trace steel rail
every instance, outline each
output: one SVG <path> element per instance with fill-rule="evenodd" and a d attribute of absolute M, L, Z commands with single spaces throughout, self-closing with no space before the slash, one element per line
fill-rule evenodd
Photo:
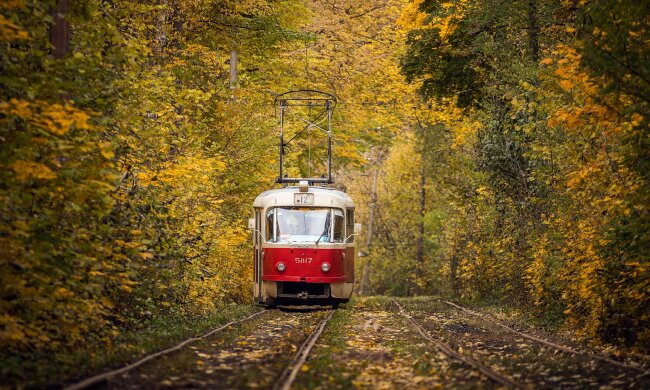
<path fill-rule="evenodd" d="M 501 374 L 493 370 L 476 360 L 468 356 L 459 353 L 443 342 L 435 339 L 425 331 L 419 323 L 412 318 L 397 301 L 393 299 L 392 302 L 396 305 L 399 310 L 400 314 L 410 322 L 418 333 L 424 338 L 433 344 L 444 353 L 476 369 L 483 374 L 494 381 L 508 388 L 524 388 L 524 386 Z"/>
<path fill-rule="evenodd" d="M 189 338 L 173 347 L 163 350 L 157 352 L 146 356 L 133 363 L 118 369 L 113 370 L 96 375 L 66 387 L 64 387 L 64 390 L 76 390 L 83 389 L 131 370 L 149 361 L 158 357 L 178 350 L 193 342 L 206 338 L 217 332 L 222 330 L 230 326 L 238 324 L 251 319 L 267 311 L 266 310 L 262 310 L 239 320 L 231 321 L 208 332 L 201 336 Z"/>
<path fill-rule="evenodd" d="M 323 331 L 327 323 L 332 317 L 336 310 L 331 310 L 320 323 L 319 323 L 314 331 L 301 346 L 290 364 L 285 369 L 278 379 L 273 387 L 273 390 L 289 390 L 296 378 L 298 373 L 303 365 L 306 361 L 308 356 L 319 337 Z"/>
<path fill-rule="evenodd" d="M 577 350 L 568 346 L 560 345 L 544 339 L 531 335 L 508 326 L 496 319 L 491 315 L 477 312 L 463 307 L 452 302 L 443 300 L 442 302 L 446 304 L 469 314 L 486 319 L 503 328 L 519 335 L 523 337 L 568 353 L 589 357 L 606 362 L 610 364 L 625 368 L 632 369 L 642 372 L 643 376 L 650 375 L 650 370 L 646 370 L 641 364 L 636 363 L 638 366 L 628 364 L 595 354 Z"/>

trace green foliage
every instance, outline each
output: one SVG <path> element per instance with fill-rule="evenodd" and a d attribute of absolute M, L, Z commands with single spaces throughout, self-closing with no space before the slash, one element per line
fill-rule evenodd
<path fill-rule="evenodd" d="M 629 118 L 637 113 L 636 120 L 631 120 L 632 130 L 623 135 L 621 149 L 625 164 L 635 170 L 644 179 L 639 189 L 628 198 L 630 213 L 612 218 L 607 232 L 608 242 L 602 250 L 608 257 L 616 260 L 607 264 L 603 271 L 605 277 L 613 282 L 614 298 L 606 306 L 609 317 L 604 326 L 604 332 L 609 338 L 624 339 L 630 344 L 636 336 L 622 329 L 646 329 L 641 337 L 647 338 L 647 304 L 638 305 L 638 296 L 629 296 L 628 291 L 648 291 L 650 283 L 647 267 L 650 256 L 650 214 L 646 206 L 650 200 L 650 148 L 648 128 L 650 88 L 650 67 L 648 59 L 648 40 L 650 32 L 647 27 L 650 16 L 648 7 L 642 3 L 631 1 L 618 2 L 598 1 L 587 4 L 579 14 L 578 35 L 582 44 L 581 53 L 581 63 L 596 77 L 600 77 L 604 82 L 598 93 L 604 95 L 611 94 L 615 95 L 624 94 L 628 101 L 621 105 L 621 115 Z"/>
<path fill-rule="evenodd" d="M 371 42 L 402 42 L 394 40 L 396 27 L 373 17 L 377 9 L 396 19 L 397 0 L 387 8 L 350 1 L 337 8 L 315 2 L 273 1 L 97 1 L 71 1 L 69 11 L 62 15 L 70 25 L 69 47 L 61 58 L 54 58 L 49 41 L 50 28 L 55 19 L 49 11 L 58 2 L 16 1 L 1 4 L 0 40 L 2 136 L 0 203 L 2 257 L 0 261 L 0 342 L 3 349 L 2 360 L 13 360 L 0 374 L 13 384 L 28 364 L 75 364 L 68 357 L 88 345 L 111 348 L 117 338 L 153 318 L 183 317 L 196 318 L 219 310 L 228 303 L 249 301 L 251 280 L 250 237 L 245 227 L 253 196 L 272 185 L 277 161 L 276 124 L 272 104 L 274 94 L 306 86 L 336 93 L 340 103 L 334 119 L 336 167 L 361 165 L 364 152 L 379 142 L 387 142 L 399 123 L 400 112 L 388 98 L 373 109 L 376 115 L 365 115 L 365 103 L 374 104 L 376 95 L 393 91 L 393 81 L 400 79 L 393 53 L 377 43 L 360 45 L 356 37 L 362 33 Z M 230 58 L 233 51 L 238 57 L 236 80 L 231 80 Z M 300 153 L 295 161 L 288 169 L 300 170 Z M 353 61 L 339 53 L 356 53 Z"/>
<path fill-rule="evenodd" d="M 64 17 L 72 32 L 65 56 L 54 58 L 49 40 L 53 2 L 15 0 L 0 5 L 0 221 L 0 345 L 12 368 L 2 370 L 2 378 L 19 378 L 21 363 L 55 356 L 61 360 L 88 344 L 110 346 L 119 335 L 138 326 L 153 316 L 198 317 L 250 298 L 250 234 L 244 229 L 254 195 L 270 186 L 275 176 L 277 142 L 272 101 L 275 93 L 310 87 L 334 93 L 340 99 L 333 119 L 335 168 L 357 204 L 357 216 L 367 225 L 370 199 L 378 198 L 372 240 L 356 239 L 360 249 L 369 255 L 357 263 L 370 269 L 370 292 L 403 295 L 447 292 L 470 298 L 508 301 L 552 322 L 561 321 L 586 335 L 647 349 L 650 243 L 648 101 L 648 7 L 633 1 L 374 1 L 362 3 L 350 0 L 323 2 L 205 0 L 179 1 L 72 1 Z M 306 146 L 324 141 L 323 132 L 306 133 L 296 139 L 288 170 L 307 175 Z M 239 59 L 235 80 L 231 80 L 230 57 L 234 51 Z M 314 156 L 312 172 L 323 171 L 324 159 Z M 372 192 L 373 172 L 378 171 L 377 193 Z"/>
<path fill-rule="evenodd" d="M 286 42 L 298 39 L 287 34 L 306 13 L 304 7 L 288 2 L 169 2 L 73 2 L 65 18 L 72 30 L 69 50 L 61 60 L 50 55 L 48 36 L 52 17 L 47 3 L 19 1 L 2 5 L 1 63 L 3 88 L 0 94 L 1 125 L 0 244 L 0 342 L 4 359 L 11 355 L 13 361 L 35 361 L 51 355 L 63 360 L 66 354 L 88 345 L 110 345 L 117 335 L 153 315 L 199 316 L 212 312 L 226 304 L 250 299 L 249 234 L 244 226 L 253 196 L 271 183 L 273 128 L 268 94 L 257 89 L 260 85 L 282 83 L 275 72 L 257 78 L 255 88 L 249 88 L 257 69 Z M 230 89 L 228 62 L 231 50 L 238 50 L 241 59 L 237 89 Z M 13 364 L 1 373 L 3 378 L 17 378 L 21 372 L 9 372 L 22 364 Z M 208 17 L 215 25 L 202 22 Z"/>
<path fill-rule="evenodd" d="M 647 8 L 635 2 L 515 2 L 508 7 L 499 2 L 424 2 L 415 2 L 427 16 L 409 32 L 409 47 L 402 60 L 402 71 L 411 81 L 420 83 L 424 96 L 435 100 L 443 112 L 458 107 L 481 125 L 469 132 L 458 127 L 451 118 L 442 120 L 457 134 L 450 156 L 437 163 L 462 169 L 454 174 L 462 179 L 455 182 L 435 174 L 429 179 L 448 189 L 443 201 L 434 206 L 447 214 L 446 226 L 438 232 L 450 288 L 464 297 L 503 299 L 531 309 L 540 317 L 564 317 L 565 323 L 586 335 L 647 349 L 648 251 L 648 170 L 643 168 L 647 158 L 647 76 Z"/>

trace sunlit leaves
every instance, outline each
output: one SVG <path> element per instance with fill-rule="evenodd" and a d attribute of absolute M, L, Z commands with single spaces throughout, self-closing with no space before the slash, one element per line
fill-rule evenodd
<path fill-rule="evenodd" d="M 283 29 L 290 29 L 305 13 L 304 8 L 288 2 L 222 2 L 229 12 L 221 13 L 215 2 L 90 2 L 75 6 L 66 18 L 72 25 L 71 50 L 61 61 L 51 58 L 47 39 L 50 18 L 47 5 L 30 3 L 29 11 L 18 2 L 2 4 L 1 36 L 12 43 L 3 42 L 3 87 L 0 102 L 2 184 L 0 188 L 1 302 L 0 344 L 6 352 L 31 361 L 31 351 L 70 351 L 82 345 L 108 345 L 119 329 L 141 323 L 154 315 L 170 313 L 196 315 L 211 312 L 227 302 L 248 300 L 250 293 L 249 232 L 243 228 L 253 197 L 272 182 L 270 161 L 273 117 L 268 93 L 242 81 L 234 91 L 229 88 L 227 63 L 234 41 L 242 59 L 239 78 L 246 81 L 284 41 Z M 218 16 L 218 24 L 209 24 L 205 17 Z M 236 25 L 248 21 L 253 14 L 252 25 Z M 269 84 L 279 82 L 265 75 Z"/>
<path fill-rule="evenodd" d="M 450 188 L 455 196 L 446 201 L 455 206 L 442 237 L 449 264 L 447 271 L 455 291 L 470 297 L 506 297 L 534 307 L 540 317 L 563 319 L 587 336 L 600 336 L 610 341 L 633 343 L 648 319 L 640 314 L 647 295 L 648 274 L 645 260 L 635 261 L 647 256 L 648 227 L 648 200 L 647 164 L 647 82 L 637 79 L 647 73 L 647 42 L 638 41 L 648 33 L 643 26 L 648 11 L 633 2 L 602 2 L 566 2 L 559 4 L 536 2 L 513 2 L 505 16 L 497 3 L 473 2 L 467 10 L 456 11 L 456 19 L 448 12 L 454 8 L 439 2 L 423 2 L 421 9 L 430 14 L 428 22 L 414 23 L 402 69 L 411 80 L 422 83 L 422 92 L 436 98 L 463 93 L 462 83 L 471 79 L 475 110 L 466 112 L 481 124 L 478 132 L 456 124 L 450 127 L 456 135 L 451 154 L 470 163 L 459 173 L 442 178 L 431 177 L 447 188 L 451 176 L 463 177 Z M 531 16 L 558 26 L 540 28 L 539 43 L 544 50 L 538 63 L 522 62 L 522 53 L 534 51 L 517 26 L 526 25 L 529 39 L 533 26 Z M 564 19 L 552 7 L 573 8 L 573 15 Z M 453 24 L 451 37 L 441 32 L 447 21 Z M 572 20 L 577 15 L 583 22 L 577 30 Z M 539 7 L 523 12 L 531 4 Z M 483 173 L 477 175 L 471 168 L 475 167 Z M 485 66 L 492 71 L 480 73 Z"/>

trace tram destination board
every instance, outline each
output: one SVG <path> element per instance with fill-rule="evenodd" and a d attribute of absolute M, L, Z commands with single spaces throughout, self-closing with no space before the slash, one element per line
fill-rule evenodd
<path fill-rule="evenodd" d="M 298 193 L 294 194 L 294 204 L 299 205 L 313 205 L 314 203 L 314 194 L 312 193 Z"/>

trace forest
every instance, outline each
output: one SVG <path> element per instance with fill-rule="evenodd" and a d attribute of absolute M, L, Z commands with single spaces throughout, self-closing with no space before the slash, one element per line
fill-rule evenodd
<path fill-rule="evenodd" d="M 277 121 L 273 97 L 288 90 L 317 89 L 339 98 L 333 119 L 335 185 L 353 197 L 363 230 L 357 241 L 356 295 L 422 296 L 437 295 L 516 308 L 550 329 L 564 329 L 592 342 L 650 353 L 650 7 L 647 1 L 617 0 L 320 0 L 49 0 L 5 0 L 0 3 L 0 364 L 0 382 L 21 382 L 29 375 L 68 376 L 80 362 L 99 359 L 94 351 L 135 351 L 125 335 L 158 324 L 192 322 L 252 301 L 252 238 L 247 226 L 255 196 L 277 186 Z M 290 151 L 290 173 L 306 176 L 304 137 Z"/>

